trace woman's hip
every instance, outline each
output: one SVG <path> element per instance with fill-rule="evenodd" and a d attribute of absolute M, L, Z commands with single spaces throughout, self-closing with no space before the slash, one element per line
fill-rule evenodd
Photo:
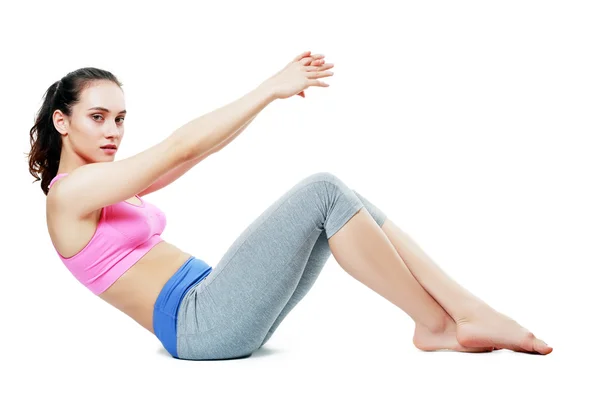
<path fill-rule="evenodd" d="M 154 305 L 152 324 L 154 333 L 161 342 L 165 348 L 173 357 L 177 357 L 177 345 L 176 341 L 177 333 L 177 316 L 180 305 L 188 292 L 211 273 L 212 267 L 202 260 L 191 255 L 178 269 L 165 284 L 160 292 Z"/>

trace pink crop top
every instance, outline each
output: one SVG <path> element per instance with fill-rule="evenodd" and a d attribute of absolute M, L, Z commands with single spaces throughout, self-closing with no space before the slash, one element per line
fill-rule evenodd
<path fill-rule="evenodd" d="M 55 249 L 64 264 L 76 278 L 96 295 L 102 293 L 154 246 L 163 240 L 160 236 L 166 227 L 166 218 L 164 213 L 157 207 L 136 195 L 142 204 L 138 205 L 123 201 L 102 208 L 100 218 L 95 233 L 85 247 L 72 257 L 65 258 Z M 68 173 L 62 173 L 53 178 L 49 185 L 49 190 L 54 182 Z"/>

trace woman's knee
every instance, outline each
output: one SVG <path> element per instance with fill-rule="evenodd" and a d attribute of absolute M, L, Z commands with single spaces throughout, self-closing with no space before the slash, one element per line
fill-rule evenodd
<path fill-rule="evenodd" d="M 325 171 L 314 173 L 305 178 L 301 180 L 300 184 L 305 184 L 321 182 L 327 182 L 335 185 L 336 186 L 345 186 L 345 183 L 338 177 L 335 174 Z"/>

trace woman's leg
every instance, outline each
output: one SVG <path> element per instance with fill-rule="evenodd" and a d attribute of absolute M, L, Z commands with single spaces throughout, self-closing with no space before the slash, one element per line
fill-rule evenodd
<path fill-rule="evenodd" d="M 495 310 L 461 286 L 447 275 L 417 244 L 413 239 L 389 219 L 381 227 L 414 276 L 427 291 L 438 301 L 457 323 L 457 339 L 463 346 L 491 346 L 519 351 L 547 354 L 553 351 L 551 347 L 511 319 Z"/>
<path fill-rule="evenodd" d="M 383 295 L 408 312 L 413 319 L 434 330 L 446 313 L 401 265 L 401 260 L 381 230 L 370 216 L 357 196 L 333 174 L 318 173 L 302 180 L 260 215 L 235 241 L 211 273 L 187 293 L 180 305 L 177 323 L 177 351 L 180 359 L 224 359 L 248 356 L 259 347 L 296 289 L 317 241 L 323 232 L 331 247 L 332 240 L 351 253 L 354 245 L 362 249 L 361 254 L 369 253 L 373 244 L 378 248 L 369 263 L 356 264 L 354 260 L 344 260 L 344 267 L 354 271 L 358 267 L 371 272 L 375 281 L 388 281 L 394 284 L 384 283 Z M 356 243 L 346 233 L 347 241 L 337 237 L 345 225 L 352 224 L 354 230 L 365 228 L 352 222 L 366 218 L 372 224 L 370 230 L 379 240 L 372 238 L 363 243 Z M 342 257 L 339 252 L 333 251 L 337 259 Z M 395 268 L 387 267 L 390 260 Z"/>
<path fill-rule="evenodd" d="M 309 291 L 326 262 L 332 254 L 327 237 L 327 232 L 323 231 L 317 240 L 298 284 L 287 303 L 269 330 L 261 345 L 261 347 L 269 340 L 282 321 L 286 318 L 289 313 Z M 434 330 L 429 330 L 423 325 L 417 324 L 413 341 L 418 348 L 424 350 L 451 349 L 459 351 L 476 352 L 493 350 L 489 347 L 479 348 L 467 348 L 459 344 L 456 338 L 455 324 L 451 317 L 437 303 L 433 306 L 439 309 L 432 314 L 445 316 L 435 325 Z M 377 225 L 381 227 L 387 220 L 387 216 L 377 207 L 354 190 L 356 195 L 361 201 Z M 414 280 L 413 276 L 407 276 L 407 280 Z M 408 268 L 403 264 L 401 268 Z"/>
<path fill-rule="evenodd" d="M 498 348 L 506 348 L 517 351 L 534 352 L 545 354 L 551 352 L 552 348 L 512 320 L 494 310 L 482 301 L 449 277 L 417 244 L 408 234 L 403 231 L 391 220 L 386 218 L 380 226 L 412 274 L 417 280 L 450 315 L 456 323 L 452 323 L 447 327 L 447 331 L 455 333 L 460 344 L 464 346 L 492 346 Z M 415 340 L 426 346 L 430 344 L 431 334 L 418 325 L 415 332 Z M 371 214 L 382 213 L 379 209 L 363 196 L 356 192 L 355 193 Z"/>
<path fill-rule="evenodd" d="M 268 331 L 259 347 L 267 343 L 275 331 L 290 312 L 305 296 L 315 283 L 326 262 L 330 258 L 331 254 L 326 236 L 326 232 L 324 229 L 317 239 L 298 283 L 287 302 Z"/>
<path fill-rule="evenodd" d="M 272 335 L 293 308 L 302 300 L 312 287 L 325 264 L 332 254 L 330 249 L 326 231 L 323 231 L 318 238 L 308 259 L 306 266 L 297 286 L 287 303 L 269 330 L 261 345 L 261 347 L 270 339 Z M 368 201 L 362 203 L 380 228 L 383 225 L 387 218 L 385 214 L 378 208 Z M 361 197 L 358 193 L 354 192 L 361 200 L 367 200 Z"/>

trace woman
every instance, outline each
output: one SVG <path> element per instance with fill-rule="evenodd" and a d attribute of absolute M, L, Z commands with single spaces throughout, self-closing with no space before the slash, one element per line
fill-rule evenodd
<path fill-rule="evenodd" d="M 261 214 L 233 243 L 214 269 L 201 260 L 160 238 L 166 224 L 165 213 L 142 197 L 168 185 L 209 155 L 218 151 L 240 134 L 254 117 L 272 101 L 300 95 L 310 86 L 329 86 L 318 78 L 331 77 L 333 64 L 325 63 L 323 55 L 304 52 L 252 91 L 237 100 L 185 124 L 160 143 L 124 160 L 112 161 L 124 134 L 125 103 L 120 81 L 110 72 L 94 68 L 83 68 L 70 73 L 49 88 L 30 134 L 32 148 L 29 157 L 30 172 L 38 179 L 47 198 L 47 223 L 52 242 L 63 263 L 83 285 L 157 336 L 167 351 L 175 358 L 195 360 L 246 358 L 267 342 L 287 314 L 307 294 L 331 254 L 348 273 L 406 312 L 415 321 L 414 344 L 421 350 L 449 349 L 466 352 L 483 352 L 503 348 L 530 353 L 549 354 L 553 349 L 514 321 L 496 311 L 446 276 L 406 233 L 400 230 L 383 212 L 331 173 L 316 173 L 300 181 Z"/>

